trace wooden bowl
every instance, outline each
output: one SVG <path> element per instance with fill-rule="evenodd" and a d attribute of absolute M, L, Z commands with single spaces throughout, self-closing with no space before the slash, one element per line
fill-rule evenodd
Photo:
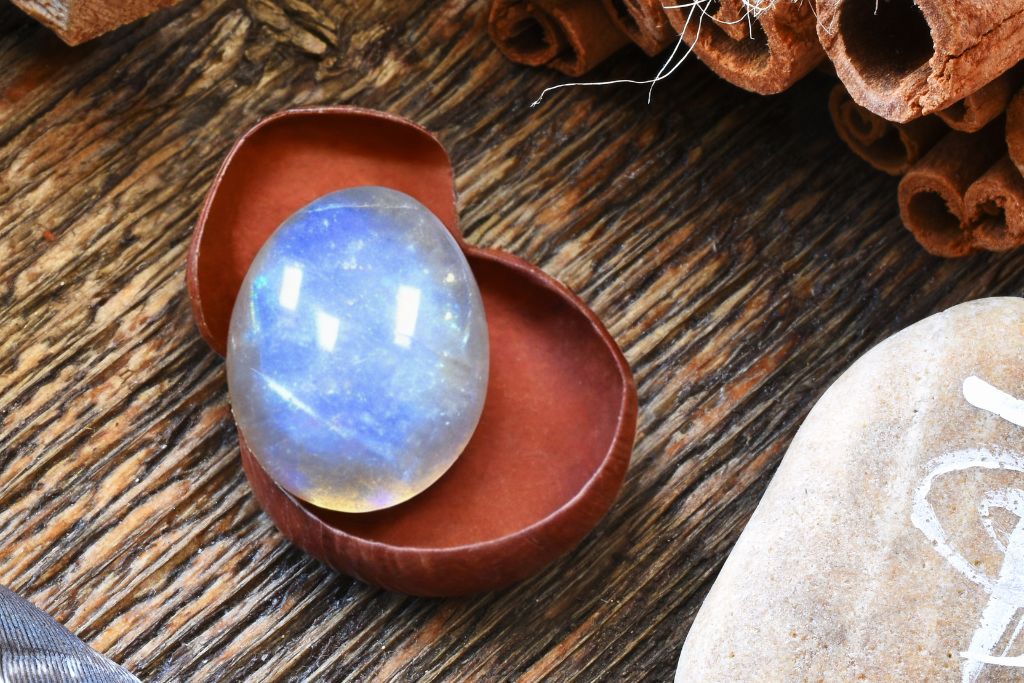
<path fill-rule="evenodd" d="M 352 107 L 289 110 L 260 122 L 236 143 L 217 175 L 198 220 L 189 253 L 187 280 L 197 326 L 204 339 L 220 354 L 225 353 L 230 314 L 248 266 L 270 233 L 296 210 L 327 192 L 362 185 L 381 185 L 407 192 L 433 211 L 458 240 L 479 282 L 488 322 L 491 358 L 488 392 L 481 421 L 469 445 L 451 469 L 427 491 L 396 507 L 363 515 L 319 509 L 292 496 L 275 484 L 252 456 L 240 434 L 242 463 L 259 503 L 288 539 L 338 570 L 390 590 L 422 596 L 453 596 L 497 589 L 529 577 L 576 545 L 603 517 L 618 492 L 628 464 L 635 433 L 637 406 L 633 378 L 620 350 L 594 314 L 563 285 L 518 257 L 466 244 L 458 228 L 451 164 L 439 142 L 422 128 L 393 116 Z"/>

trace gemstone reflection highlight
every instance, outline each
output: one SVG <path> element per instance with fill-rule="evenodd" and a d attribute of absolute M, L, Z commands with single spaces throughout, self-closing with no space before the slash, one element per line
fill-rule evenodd
<path fill-rule="evenodd" d="M 347 512 L 365 512 L 397 505 L 425 490 L 447 471 L 465 448 L 479 420 L 486 394 L 489 361 L 487 328 L 479 289 L 459 245 L 436 216 L 410 196 L 388 188 L 362 187 L 327 194 L 298 211 L 277 229 L 254 259 L 236 301 L 230 324 L 227 360 L 228 385 L 236 421 L 254 457 L 277 483 L 295 496 L 320 507 Z"/>

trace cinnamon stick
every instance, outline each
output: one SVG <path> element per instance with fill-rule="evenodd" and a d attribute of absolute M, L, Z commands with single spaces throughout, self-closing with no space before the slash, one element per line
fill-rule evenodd
<path fill-rule="evenodd" d="M 936 114 L 951 128 L 967 132 L 977 131 L 1005 112 L 1021 81 L 1019 68 L 1015 68 L 1003 74 L 990 83 Z"/>
<path fill-rule="evenodd" d="M 1024 178 L 1008 156 L 1004 156 L 969 187 L 965 195 L 965 202 L 972 240 L 975 247 L 992 251 L 1004 251 L 1021 246 L 1024 242 Z"/>
<path fill-rule="evenodd" d="M 900 182 L 898 196 L 901 217 L 904 224 L 927 251 L 937 256 L 954 257 L 967 255 L 976 249 L 971 234 L 965 195 L 969 187 L 997 161 L 1004 151 L 1003 142 L 1004 131 L 1001 122 L 994 122 L 978 133 L 949 132 L 919 161 L 906 174 Z"/>
<path fill-rule="evenodd" d="M 512 0 L 497 0 L 492 3 L 489 19 L 489 31 L 493 41 L 508 59 L 514 62 L 528 66 L 545 66 L 569 46 L 551 15 L 540 10 L 531 3 Z"/>
<path fill-rule="evenodd" d="M 30 15 L 50 28 L 67 44 L 76 45 L 113 30 L 123 25 L 137 20 L 162 8 L 175 4 L 178 0 L 13 0 L 14 4 Z"/>
<path fill-rule="evenodd" d="M 870 112 L 853 101 L 842 84 L 837 84 L 830 93 L 829 110 L 838 135 L 855 154 L 877 169 L 894 176 L 902 175 L 936 143 L 946 131 L 945 125 L 934 117 L 927 117 L 905 124 L 892 123 Z"/>
<path fill-rule="evenodd" d="M 493 0 L 489 17 L 489 30 L 492 38 L 498 47 L 511 61 L 532 66 L 546 65 L 570 76 L 581 76 L 627 44 L 627 38 L 613 23 L 602 5 L 594 0 Z"/>
<path fill-rule="evenodd" d="M 738 2 L 729 1 L 724 3 L 719 3 L 717 8 L 712 15 L 716 26 L 728 35 L 734 40 L 738 41 L 751 38 L 753 30 L 752 23 L 755 17 L 742 1 Z M 713 9 L 712 3 L 705 3 L 706 8 Z"/>
<path fill-rule="evenodd" d="M 1024 90 L 1020 90 L 1012 100 L 1007 110 L 1006 128 L 1007 128 L 1006 138 L 1009 155 L 1021 173 L 1024 173 Z"/>
<path fill-rule="evenodd" d="M 810 0 L 779 0 L 766 6 L 764 11 L 752 12 L 742 0 L 722 0 L 716 4 L 704 0 L 695 7 L 665 9 L 672 25 L 693 48 L 698 57 L 721 77 L 742 88 L 761 94 L 772 94 L 786 90 L 816 67 L 825 57 L 816 35 L 816 21 Z"/>
<path fill-rule="evenodd" d="M 821 42 L 854 100 L 871 111 L 889 120 L 903 122 L 948 108 L 994 80 L 1024 58 L 1024 15 L 1020 0 L 880 0 L 876 3 L 863 0 L 817 0 L 818 34 Z"/>
<path fill-rule="evenodd" d="M 663 7 L 664 0 L 602 0 L 610 18 L 625 35 L 649 55 L 653 56 L 661 52 L 677 39 L 677 34 L 671 25 Z"/>

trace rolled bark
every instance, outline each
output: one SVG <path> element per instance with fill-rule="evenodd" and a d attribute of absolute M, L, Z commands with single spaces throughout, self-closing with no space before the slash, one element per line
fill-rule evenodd
<path fill-rule="evenodd" d="M 905 124 L 892 123 L 870 112 L 853 101 L 841 83 L 832 89 L 829 100 L 829 110 L 838 135 L 856 155 L 877 169 L 894 176 L 903 175 L 927 152 L 931 149 L 947 130 L 943 123 L 934 117 L 927 117 Z"/>
<path fill-rule="evenodd" d="M 772 94 L 784 91 L 813 70 L 825 57 L 816 35 L 814 11 L 809 0 L 779 0 L 763 11 L 751 14 L 742 0 L 722 0 L 716 6 L 706 1 L 695 9 L 685 8 L 666 9 L 666 13 L 675 30 L 683 33 L 684 38 L 701 60 L 724 79 L 747 90 L 762 94 Z"/>
<path fill-rule="evenodd" d="M 610 18 L 624 34 L 650 56 L 660 53 L 676 40 L 677 34 L 671 25 L 665 13 L 662 0 L 602 0 Z"/>
<path fill-rule="evenodd" d="M 560 31 L 551 15 L 542 11 L 530 2 L 519 2 L 515 0 L 497 0 L 492 3 L 489 19 L 489 31 L 493 41 L 502 53 L 511 61 L 528 66 L 544 66 L 556 58 L 568 45 L 564 36 L 564 32 Z"/>
<path fill-rule="evenodd" d="M 593 0 L 493 0 L 489 19 L 489 28 L 492 38 L 498 47 L 511 61 L 530 66 L 546 65 L 570 76 L 582 76 L 628 43 L 627 38 L 610 19 L 602 4 Z"/>
<path fill-rule="evenodd" d="M 1021 173 L 1024 173 L 1024 90 L 1020 90 L 1013 99 L 1007 110 L 1007 120 L 1006 124 L 1007 130 L 1006 138 L 1009 155 Z"/>
<path fill-rule="evenodd" d="M 971 237 L 974 247 L 991 251 L 1006 251 L 1024 245 L 1024 178 L 1008 156 L 1004 156 L 969 187 L 965 195 L 967 220 L 971 227 Z"/>
<path fill-rule="evenodd" d="M 964 256 L 976 250 L 971 234 L 965 195 L 969 187 L 997 161 L 1004 152 L 1003 142 L 1004 130 L 1000 122 L 995 122 L 981 131 L 972 134 L 955 131 L 948 133 L 919 161 L 906 174 L 900 182 L 898 196 L 901 217 L 904 224 L 927 251 L 937 256 L 954 257 Z"/>
<path fill-rule="evenodd" d="M 50 28 L 65 42 L 70 45 L 76 45 L 113 30 L 123 25 L 139 19 L 162 8 L 175 4 L 178 0 L 13 0 L 14 4 L 30 15 Z"/>
<path fill-rule="evenodd" d="M 889 120 L 904 122 L 945 109 L 993 81 L 1024 58 L 1024 11 L 1019 0 L 877 0 L 817 0 L 818 34 L 821 42 L 854 100 L 871 111 Z"/>
<path fill-rule="evenodd" d="M 737 41 L 749 39 L 753 31 L 752 23 L 755 18 L 750 12 L 750 8 L 741 1 L 728 1 L 723 3 L 719 3 L 717 9 L 713 14 L 715 25 L 732 38 Z M 711 3 L 705 3 L 705 7 L 711 7 Z M 671 4 L 685 4 L 680 2 Z"/>
<path fill-rule="evenodd" d="M 973 132 L 979 130 L 1005 112 L 1021 81 L 1019 67 L 1005 73 L 990 83 L 944 110 L 936 113 L 949 127 L 966 132 Z"/>

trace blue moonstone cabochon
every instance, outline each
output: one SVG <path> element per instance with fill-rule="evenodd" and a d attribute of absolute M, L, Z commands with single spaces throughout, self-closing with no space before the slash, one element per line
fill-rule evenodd
<path fill-rule="evenodd" d="M 253 261 L 234 305 L 229 331 L 227 366 L 229 392 L 236 422 L 255 458 L 280 486 L 302 500 L 327 509 L 351 512 L 371 511 L 396 505 L 417 495 L 441 477 L 464 450 L 479 421 L 486 395 L 489 364 L 488 334 L 480 292 L 461 248 L 439 219 L 420 203 L 404 193 L 381 187 L 360 187 L 327 194 L 299 210 L 275 231 Z"/>

